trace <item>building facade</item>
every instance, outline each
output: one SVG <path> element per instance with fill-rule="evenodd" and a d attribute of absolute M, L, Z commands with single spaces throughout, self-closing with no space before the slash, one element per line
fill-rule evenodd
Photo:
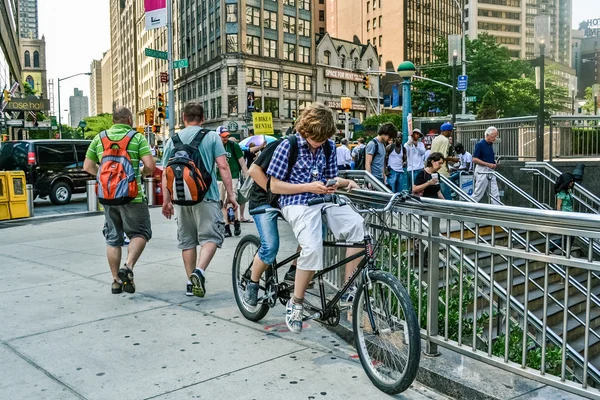
<path fill-rule="evenodd" d="M 18 2 L 15 0 L 0 0 L 0 91 L 9 90 L 15 82 L 20 86 L 22 74 L 22 63 L 20 55 L 20 39 L 18 33 L 19 24 L 18 15 Z M 2 120 L 16 117 L 15 113 L 5 112 L 0 114 L 0 140 L 13 139 L 21 139 L 24 137 L 14 130 L 14 128 L 8 128 L 3 124 Z M 4 102 L 1 97 L 0 102 Z M 20 92 L 22 90 L 16 89 Z"/>
<path fill-rule="evenodd" d="M 327 0 L 327 30 L 333 37 L 373 45 L 379 56 L 379 64 L 387 70 L 398 66 L 403 60 L 409 60 L 419 64 L 423 64 L 434 61 L 433 52 L 441 38 L 445 38 L 450 34 L 457 34 L 461 32 L 461 21 L 460 12 L 454 0 L 406 0 L 390 1 L 372 0 L 368 1 L 356 0 Z"/>
<path fill-rule="evenodd" d="M 74 91 L 74 95 L 69 97 L 69 125 L 74 128 L 78 127 L 79 122 L 84 118 L 89 116 L 89 112 L 88 97 L 83 95 L 83 91 L 82 91 L 75 87 Z"/>
<path fill-rule="evenodd" d="M 111 51 L 110 49 L 104 53 L 101 62 L 102 90 L 102 113 L 112 113 L 113 109 L 113 99 L 112 92 L 113 88 L 112 75 L 112 62 Z"/>
<path fill-rule="evenodd" d="M 341 107 L 341 97 L 350 97 L 352 101 L 352 107 L 350 111 L 350 117 L 362 121 L 369 115 L 376 112 L 377 108 L 376 90 L 379 85 L 378 76 L 370 76 L 371 89 L 363 89 L 363 80 L 364 74 L 359 71 L 374 70 L 379 69 L 377 52 L 372 44 L 362 45 L 332 37 L 326 33 L 317 45 L 316 66 L 316 75 L 317 101 L 321 102 L 334 110 L 339 130 L 344 130 L 344 113 Z"/>
<path fill-rule="evenodd" d="M 181 109 L 184 104 L 191 101 L 198 102 L 204 105 L 206 120 L 205 126 L 212 128 L 221 125 L 229 126 L 232 133 L 243 136 L 252 131 L 251 109 L 272 113 L 275 133 L 285 132 L 293 123 L 293 115 L 316 99 L 315 72 L 315 10 L 312 0 L 246 0 L 221 2 L 217 0 L 193 0 L 177 6 L 176 53 L 178 58 L 188 60 L 190 67 L 177 70 L 175 75 L 177 100 L 175 107 L 176 128 L 182 125 Z"/>
<path fill-rule="evenodd" d="M 20 39 L 21 49 L 21 62 L 23 66 L 21 82 L 27 82 L 37 96 L 44 98 L 48 98 L 47 76 L 46 63 L 46 45 L 44 35 L 41 39 Z"/>
<path fill-rule="evenodd" d="M 324 36 L 327 30 L 327 8 L 325 0 L 313 0 L 313 7 L 315 11 L 315 36 L 317 42 Z"/>
<path fill-rule="evenodd" d="M 19 10 L 19 34 L 21 38 L 32 39 L 39 39 L 38 7 L 38 0 L 18 0 Z"/>
<path fill-rule="evenodd" d="M 600 84 L 600 30 L 592 31 L 588 30 L 588 36 L 583 39 L 581 44 L 580 63 L 580 72 L 578 82 L 581 97 L 585 96 L 585 89 L 591 87 L 595 84 Z"/>
<path fill-rule="evenodd" d="M 103 113 L 102 107 L 103 103 L 103 92 L 102 75 L 101 60 L 93 60 L 90 65 L 90 70 L 91 74 L 89 79 L 90 81 L 90 115 L 95 116 Z"/>

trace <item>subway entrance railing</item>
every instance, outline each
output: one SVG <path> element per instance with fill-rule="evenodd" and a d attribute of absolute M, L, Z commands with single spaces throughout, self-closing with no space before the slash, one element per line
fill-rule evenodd
<path fill-rule="evenodd" d="M 387 217 L 393 228 L 384 231 L 383 226 L 375 220 L 367 221 L 370 232 L 376 239 L 384 241 L 379 258 L 382 267 L 399 277 L 410 293 L 421 324 L 422 336 L 427 341 L 427 353 L 432 354 L 447 348 L 496 366 L 589 398 L 600 399 L 600 351 L 600 333 L 600 308 L 591 289 L 600 269 L 600 262 L 593 257 L 593 245 L 600 240 L 600 217 L 573 213 L 566 216 L 558 212 L 424 199 L 421 204 L 399 204 Z M 348 195 L 359 208 L 383 204 L 391 194 L 375 190 L 357 190 Z M 552 254 L 549 236 L 560 234 L 571 251 L 556 255 Z M 573 277 L 583 278 L 588 291 L 579 291 L 567 284 Z M 590 245 L 586 248 L 571 249 L 572 237 L 585 237 Z M 531 244 L 537 241 L 542 243 L 543 251 L 531 251 Z M 551 272 L 551 266 L 558 266 L 564 270 L 563 276 Z M 342 278 L 338 275 L 332 275 L 329 282 L 336 286 Z M 515 246 L 517 234 L 525 240 L 525 246 Z M 325 256 L 334 259 L 341 255 L 329 251 Z M 352 171 L 355 179 L 361 173 Z M 548 239 L 540 238 L 540 231 Z"/>

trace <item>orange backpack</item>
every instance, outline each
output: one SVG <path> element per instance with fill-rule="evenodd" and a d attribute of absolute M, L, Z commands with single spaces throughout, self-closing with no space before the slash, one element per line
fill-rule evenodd
<path fill-rule="evenodd" d="M 138 193 L 138 186 L 135 171 L 128 153 L 127 148 L 137 131 L 131 129 L 125 137 L 118 141 L 112 141 L 107 135 L 106 131 L 99 133 L 103 148 L 103 154 L 99 168 L 97 178 L 97 186 L 96 186 L 99 202 L 104 205 L 118 205 L 127 204 L 137 197 Z"/>

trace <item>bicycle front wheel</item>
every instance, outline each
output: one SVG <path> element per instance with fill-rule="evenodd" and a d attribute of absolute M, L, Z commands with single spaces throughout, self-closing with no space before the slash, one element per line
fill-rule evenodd
<path fill-rule="evenodd" d="M 250 281 L 251 275 L 251 267 L 255 256 L 261 244 L 260 239 L 254 235 L 246 235 L 241 239 L 236 248 L 234 255 L 232 267 L 232 280 L 234 296 L 235 300 L 240 311 L 246 319 L 256 322 L 261 320 L 269 312 L 269 305 L 265 302 L 260 302 L 255 306 L 250 306 L 244 303 L 243 298 L 247 285 Z M 265 293 L 266 281 L 272 274 L 269 268 L 261 277 L 260 284 L 259 296 Z"/>
<path fill-rule="evenodd" d="M 383 392 L 390 394 L 395 394 L 405 391 L 415 379 L 420 360 L 421 347 L 418 320 L 407 291 L 393 275 L 382 271 L 374 271 L 369 273 L 372 286 L 366 290 L 360 286 L 356 295 L 353 306 L 353 327 L 356 346 L 363 368 L 374 385 Z"/>

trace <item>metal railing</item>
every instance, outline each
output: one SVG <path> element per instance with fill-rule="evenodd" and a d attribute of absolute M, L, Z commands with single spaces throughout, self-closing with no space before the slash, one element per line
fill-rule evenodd
<path fill-rule="evenodd" d="M 545 241 L 545 251 L 537 252 L 529 250 L 537 233 L 586 236 L 593 243 L 600 239 L 600 217 L 583 218 L 578 214 L 566 216 L 556 212 L 422 199 L 424 204 L 399 204 L 388 218 L 393 222 L 387 231 L 375 220 L 367 222 L 371 233 L 378 240 L 385 240 L 386 233 L 393 236 L 382 248 L 380 258 L 383 268 L 397 275 L 411 292 L 430 354 L 436 352 L 436 346 L 449 347 L 462 353 L 489 363 L 587 397 L 600 398 L 597 391 L 588 387 L 588 383 L 600 382 L 599 365 L 590 363 L 590 356 L 597 357 L 596 348 L 600 342 L 596 326 L 600 325 L 599 309 L 591 294 L 591 273 L 600 271 L 600 264 L 592 258 L 591 249 L 583 249 L 583 256 L 575 257 L 570 252 L 561 256 L 551 255 L 549 241 Z M 550 272 L 550 264 L 562 265 L 568 283 L 575 274 L 587 275 L 588 288 L 586 295 L 577 294 L 569 284 L 556 290 L 557 280 Z M 385 202 L 390 193 L 357 190 L 349 195 L 362 208 Z M 579 331 L 584 332 L 582 355 L 578 352 L 566 326 L 577 320 Z M 516 230 L 524 230 L 525 245 L 522 249 L 513 247 Z M 482 241 L 482 229 L 491 225 L 491 240 Z M 507 237 L 501 238 L 496 233 L 496 227 L 507 229 Z M 489 258 L 487 270 L 479 266 L 484 256 Z M 537 316 L 532 312 L 539 304 L 543 308 Z M 335 257 L 330 252 L 325 257 Z"/>
<path fill-rule="evenodd" d="M 600 117 L 596 116 L 551 116 L 549 126 L 549 135 L 550 151 L 548 154 L 550 162 L 555 158 L 577 158 L 600 157 Z"/>

